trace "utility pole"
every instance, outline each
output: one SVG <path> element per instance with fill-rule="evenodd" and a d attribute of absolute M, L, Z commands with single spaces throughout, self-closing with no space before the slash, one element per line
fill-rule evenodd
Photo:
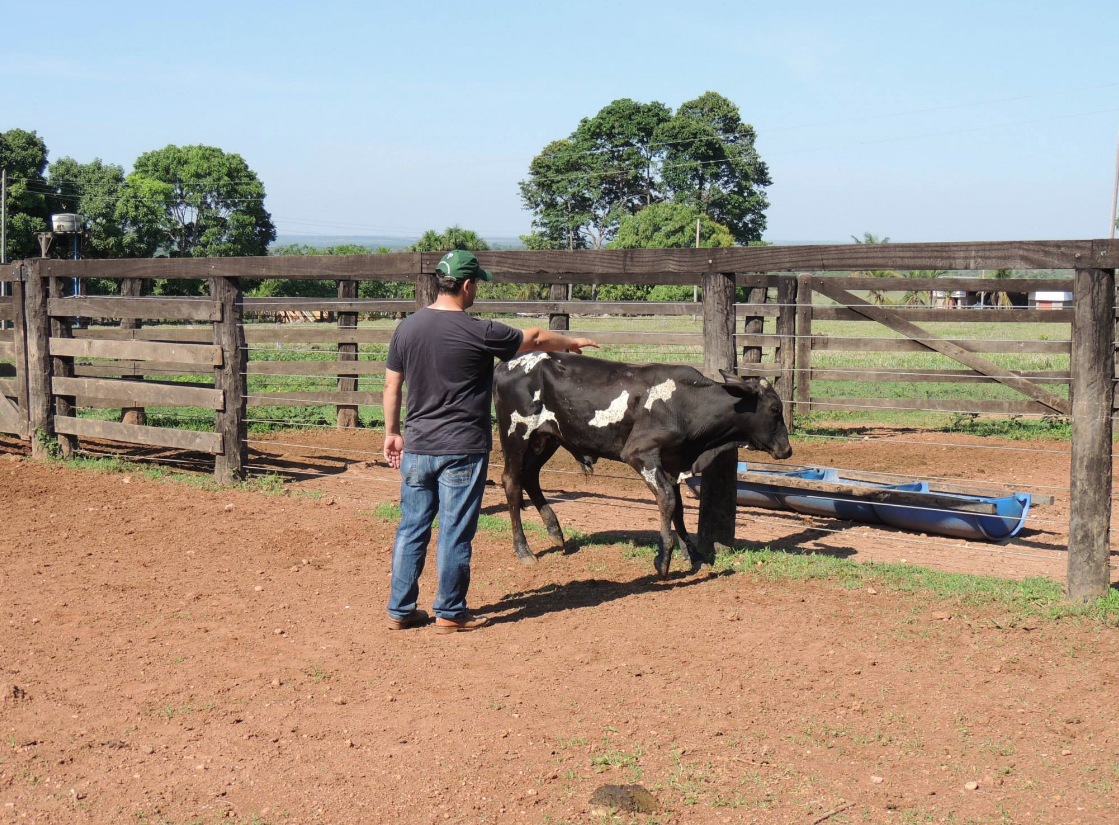
<path fill-rule="evenodd" d="M 1109 238 L 1114 240 L 1115 236 L 1117 216 L 1117 207 L 1119 207 L 1119 136 L 1117 136 L 1117 148 L 1115 176 L 1113 186 L 1113 198 L 1111 208 L 1111 213 L 1109 227 Z"/>
<path fill-rule="evenodd" d="M 5 166 L 0 172 L 0 265 L 7 264 L 7 253 L 6 249 L 7 235 L 7 170 Z M 0 281 L 0 297 L 7 296 L 6 282 Z M 7 321 L 0 321 L 0 329 L 6 328 Z"/>

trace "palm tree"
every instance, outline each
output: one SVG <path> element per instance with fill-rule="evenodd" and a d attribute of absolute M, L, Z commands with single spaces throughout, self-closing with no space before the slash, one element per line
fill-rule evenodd
<path fill-rule="evenodd" d="M 927 290 L 911 290 L 904 293 L 900 301 L 901 304 L 907 306 L 920 306 L 928 304 L 931 293 Z M 938 278 L 944 276 L 945 270 L 914 270 L 903 273 L 905 278 L 923 279 Z"/>
<path fill-rule="evenodd" d="M 880 237 L 870 232 L 864 232 L 863 237 L 851 236 L 853 241 L 858 244 L 879 244 L 889 243 L 890 239 L 886 237 Z M 858 276 L 869 277 L 896 277 L 896 272 L 885 270 L 868 270 L 854 273 Z M 882 290 L 873 289 L 868 291 L 868 297 L 871 303 L 878 305 L 882 305 L 889 302 Z"/>

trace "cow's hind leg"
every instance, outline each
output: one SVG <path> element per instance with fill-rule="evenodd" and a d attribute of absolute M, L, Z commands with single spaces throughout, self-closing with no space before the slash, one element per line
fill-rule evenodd
<path fill-rule="evenodd" d="M 524 533 L 521 516 L 523 467 L 525 456 L 523 450 L 514 450 L 506 448 L 505 453 L 505 463 L 502 479 L 506 494 L 515 551 L 523 564 L 532 565 L 536 561 Z"/>
<path fill-rule="evenodd" d="M 628 459 L 624 454 L 623 459 L 632 467 L 639 472 L 655 495 L 661 517 L 660 540 L 660 549 L 654 560 L 654 565 L 658 575 L 665 579 L 668 575 L 672 551 L 678 541 L 672 529 L 672 521 L 676 501 L 671 484 L 656 455 L 646 455 Z"/>
<path fill-rule="evenodd" d="M 685 527 L 683 505 L 679 484 L 674 486 L 674 494 L 675 502 L 673 516 L 673 522 L 683 547 L 683 552 L 687 555 L 693 573 L 702 570 L 704 566 L 712 563 L 714 559 L 708 559 L 703 556 L 691 538 Z"/>
<path fill-rule="evenodd" d="M 543 494 L 540 484 L 540 472 L 543 466 L 557 451 L 559 444 L 554 438 L 548 438 L 540 447 L 539 451 L 533 450 L 528 452 L 525 457 L 523 477 L 523 487 L 540 514 L 550 537 L 560 548 L 564 547 L 565 541 L 562 529 L 554 512 Z"/>

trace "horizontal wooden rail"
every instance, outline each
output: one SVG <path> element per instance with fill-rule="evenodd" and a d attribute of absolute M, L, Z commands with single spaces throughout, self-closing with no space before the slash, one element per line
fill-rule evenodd
<path fill-rule="evenodd" d="M 260 314 L 286 312 L 387 313 L 403 312 L 408 313 L 415 311 L 416 303 L 414 299 L 396 300 L 363 299 L 347 300 L 332 298 L 290 297 L 245 297 L 243 301 L 243 307 L 246 313 Z"/>
<path fill-rule="evenodd" d="M 1071 324 L 1073 310 L 1015 309 L 992 308 L 973 311 L 969 308 L 951 309 L 929 308 L 913 308 L 893 305 L 888 308 L 910 322 L 989 323 L 993 322 L 1010 323 L 1050 323 Z M 833 306 L 820 305 L 813 308 L 812 320 L 827 321 L 867 321 L 865 317 L 851 309 Z"/>
<path fill-rule="evenodd" d="M 775 478 L 768 473 L 738 472 L 738 481 L 763 484 L 804 491 L 805 493 L 836 494 L 872 503 L 914 506 L 933 509 L 944 509 L 981 514 L 997 514 L 997 507 L 993 503 L 965 501 L 940 494 L 890 490 L 835 482 L 826 482 L 790 477 Z"/>
<path fill-rule="evenodd" d="M 19 396 L 18 383 L 13 379 L 0 379 L 0 396 L 12 398 L 18 398 Z"/>
<path fill-rule="evenodd" d="M 159 378 L 165 376 L 212 376 L 212 367 L 180 361 L 113 361 L 111 362 L 83 363 L 74 365 L 74 374 L 79 377 L 146 377 Z"/>
<path fill-rule="evenodd" d="M 0 340 L 0 358 L 15 358 L 15 345 L 9 341 Z"/>
<path fill-rule="evenodd" d="M 929 353 L 929 349 L 917 341 L 904 338 L 871 338 L 816 335 L 811 338 L 811 348 L 815 351 L 913 352 Z M 968 339 L 968 348 L 974 352 L 1032 354 L 1071 354 L 1071 342 L 1067 340 L 1048 341 L 986 340 Z M 780 341 L 773 335 L 759 335 L 737 334 L 735 338 L 739 346 L 776 347 Z"/>
<path fill-rule="evenodd" d="M 70 396 L 79 396 L 85 399 L 98 399 L 105 401 L 121 402 L 120 406 L 144 407 L 153 406 L 191 406 L 214 410 L 224 409 L 224 394 L 218 390 L 172 382 L 168 383 L 153 381 L 126 381 L 97 378 L 66 378 L 54 377 L 52 381 L 52 391 L 55 395 Z M 115 403 L 107 406 L 115 407 Z"/>
<path fill-rule="evenodd" d="M 382 392 L 340 392 L 334 391 L 312 392 L 275 390 L 271 392 L 255 392 L 251 391 L 246 394 L 248 407 L 277 406 L 380 406 L 382 402 Z"/>
<path fill-rule="evenodd" d="M 215 454 L 223 452 L 223 436 L 218 433 L 126 424 L 114 422 L 63 416 L 56 416 L 54 420 L 57 433 L 136 444 L 166 447 Z"/>
<path fill-rule="evenodd" d="M 901 398 L 867 397 L 838 398 L 813 396 L 810 400 L 811 411 L 829 410 L 856 413 L 862 411 L 888 412 L 909 411 L 1017 415 L 1051 415 L 1055 412 L 1045 405 L 1030 401 L 980 400 L 956 398 Z"/>
<path fill-rule="evenodd" d="M 125 329 L 114 327 L 99 327 L 72 330 L 75 340 L 93 339 L 111 341 L 141 341 L 210 343 L 213 338 L 212 327 L 177 326 L 154 326 L 137 329 Z"/>
<path fill-rule="evenodd" d="M 1119 240 L 1059 240 L 1055 241 L 1025 241 L 811 245 L 693 249 L 582 250 L 570 251 L 488 251 L 476 253 L 481 266 L 493 272 L 497 281 L 544 283 L 587 283 L 616 281 L 635 283 L 696 283 L 704 271 L 753 273 L 945 269 L 950 270 L 1110 268 L 1119 260 Z M 55 260 L 35 262 L 43 276 L 66 277 L 200 279 L 216 276 L 264 279 L 369 280 L 410 280 L 420 273 L 434 273 L 442 252 L 343 256 L 273 256 L 242 258 L 193 258 L 77 261 Z M 1000 283 L 1000 291 L 1020 289 Z M 973 288 L 957 284 L 956 289 Z"/>
<path fill-rule="evenodd" d="M 364 375 L 383 375 L 385 370 L 385 361 L 276 361 L 259 360 L 247 362 L 247 373 L 251 375 L 301 375 L 305 376 Z"/>
<path fill-rule="evenodd" d="M 814 367 L 810 370 L 811 381 L 823 380 L 836 382 L 847 381 L 871 382 L 938 383 L 997 384 L 998 380 L 961 367 L 957 369 L 928 369 L 920 367 L 902 368 L 866 368 Z M 1014 371 L 1014 374 L 1024 378 L 1043 379 L 1046 384 L 1068 384 L 1071 380 L 1069 371 L 1049 370 L 1035 371 Z M 782 373 L 782 365 L 774 362 L 753 364 L 739 364 L 738 371 L 741 375 L 774 377 Z"/>
<path fill-rule="evenodd" d="M 9 321 L 13 319 L 14 313 L 12 301 L 11 297 L 4 296 L 6 297 L 0 297 L 0 321 Z"/>
<path fill-rule="evenodd" d="M 70 297 L 50 300 L 48 304 L 48 314 L 58 317 L 182 320 L 207 321 L 216 322 L 221 320 L 221 305 L 215 302 L 186 298 L 165 298 Z"/>
<path fill-rule="evenodd" d="M 133 360 L 140 361 L 174 361 L 211 367 L 222 365 L 222 351 L 219 346 L 211 345 L 171 343 L 163 342 L 127 340 L 105 340 L 85 338 L 50 338 L 49 351 L 51 355 L 62 356 Z M 122 332 L 139 332 L 127 330 L 118 330 Z"/>
<path fill-rule="evenodd" d="M 361 344 L 388 343 L 393 335 L 394 329 L 379 329 L 364 327 L 353 329 L 339 329 L 333 325 L 305 324 L 245 324 L 244 331 L 247 344 L 291 344 L 308 343 L 329 344 L 348 343 Z"/>

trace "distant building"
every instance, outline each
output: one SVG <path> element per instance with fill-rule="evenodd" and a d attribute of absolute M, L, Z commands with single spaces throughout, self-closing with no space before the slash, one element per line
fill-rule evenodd
<path fill-rule="evenodd" d="M 1042 309 L 1068 309 L 1073 307 L 1073 293 L 1068 291 L 1036 291 L 1029 294 L 1029 306 L 1033 308 Z"/>

